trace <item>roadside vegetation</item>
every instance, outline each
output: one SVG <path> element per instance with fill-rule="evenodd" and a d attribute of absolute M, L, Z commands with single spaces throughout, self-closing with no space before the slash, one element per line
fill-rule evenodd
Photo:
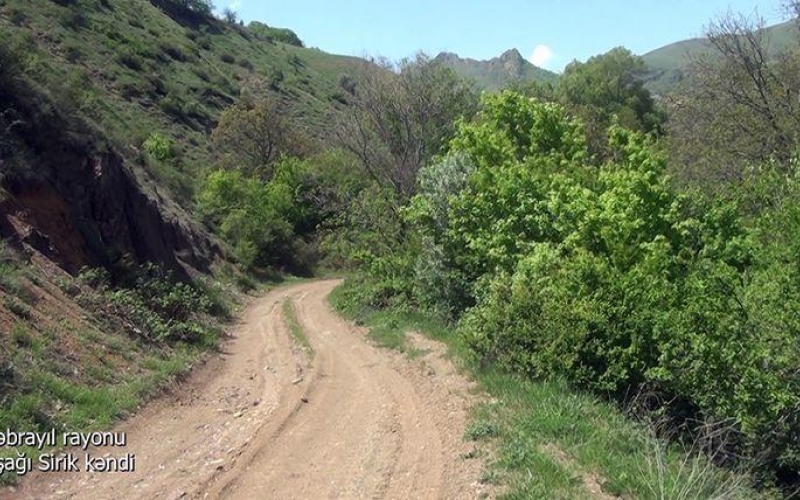
<path fill-rule="evenodd" d="M 377 344 L 388 348 L 405 350 L 405 334 L 410 331 L 420 332 L 446 344 L 457 365 L 477 381 L 481 390 L 488 394 L 490 400 L 473 409 L 473 419 L 465 434 L 464 439 L 488 444 L 492 451 L 481 480 L 500 487 L 501 498 L 516 499 L 539 498 L 601 498 L 599 494 L 629 498 L 656 499 L 744 499 L 758 496 L 751 486 L 752 477 L 745 472 L 720 469 L 695 442 L 675 442 L 669 445 L 663 438 L 665 421 L 630 418 L 614 404 L 574 387 L 562 378 L 534 379 L 510 372 L 495 365 L 485 365 L 473 356 L 463 336 L 454 334 L 454 325 L 427 314 L 399 309 L 386 310 L 364 309 L 359 287 L 352 281 L 334 291 L 331 297 L 332 306 L 344 315 L 369 328 L 371 337 Z M 467 461 L 484 455 L 461 457 Z"/>
<path fill-rule="evenodd" d="M 0 424 L 3 429 L 36 432 L 106 429 L 118 419 L 131 414 L 145 401 L 164 389 L 192 367 L 209 348 L 218 344 L 220 323 L 209 314 L 216 307 L 209 295 L 193 285 L 178 282 L 168 273 L 155 266 L 132 266 L 116 274 L 118 281 L 112 285 L 110 273 L 100 269 L 87 269 L 76 278 L 62 272 L 51 275 L 4 243 L 0 248 L 0 295 L 9 314 L 0 311 L 0 326 L 9 332 L 0 339 L 0 370 L 2 374 Z M 0 475 L 0 482 L 16 480 L 11 473 Z M 4 448 L 4 455 L 16 457 L 16 450 Z"/>
<path fill-rule="evenodd" d="M 477 114 L 459 119 L 442 152 L 428 158 L 417 172 L 415 189 L 399 192 L 391 182 L 380 180 L 363 212 L 346 237 L 350 258 L 359 270 L 339 305 L 359 317 L 372 318 L 376 337 L 394 348 L 403 344 L 396 314 L 416 311 L 442 318 L 487 390 L 501 401 L 501 415 L 519 405 L 524 416 L 506 423 L 513 430 L 501 471 L 529 463 L 533 478 L 547 442 L 557 442 L 566 462 L 577 461 L 590 472 L 600 470 L 608 482 L 602 491 L 645 498 L 702 498 L 759 495 L 795 495 L 799 480 L 800 386 L 794 299 L 798 292 L 796 273 L 797 154 L 779 144 L 794 144 L 795 122 L 780 118 L 793 98 L 780 89 L 795 88 L 786 73 L 795 54 L 778 59 L 760 58 L 758 68 L 746 65 L 760 50 L 755 28 L 734 17 L 711 26 L 710 36 L 721 56 L 696 68 L 693 99 L 681 101 L 681 109 L 660 108 L 635 77 L 643 67 L 632 55 L 620 49 L 571 66 L 554 90 L 537 86 L 483 96 Z M 594 420 L 577 409 L 591 401 L 592 411 L 628 412 L 638 424 L 623 428 L 598 419 L 607 429 L 631 429 L 635 438 L 609 437 L 593 428 L 581 431 L 580 424 Z M 681 139 L 699 128 L 750 153 L 725 162 L 707 142 L 694 151 Z M 742 129 L 743 121 L 705 122 L 699 106 L 743 114 L 755 128 Z M 565 405 L 553 431 L 547 429 L 547 408 L 554 399 Z M 509 497 L 530 497 L 539 479 L 519 482 Z M 706 188 L 718 173 L 699 164 L 716 163 L 728 175 L 717 189 Z M 710 78 L 714 71 L 730 72 L 734 79 Z M 527 457 L 519 441 L 535 443 Z M 670 111 L 688 121 L 665 121 Z M 613 458 L 617 441 L 625 451 Z M 697 114 L 692 130 L 682 127 Z M 732 476 L 713 467 L 726 466 Z"/>

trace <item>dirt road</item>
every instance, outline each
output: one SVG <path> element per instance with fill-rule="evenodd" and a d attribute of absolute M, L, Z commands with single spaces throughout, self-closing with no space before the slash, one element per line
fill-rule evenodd
<path fill-rule="evenodd" d="M 469 407 L 474 403 L 470 383 L 446 360 L 442 346 L 415 334 L 411 338 L 421 355 L 413 358 L 369 345 L 362 330 L 336 316 L 327 305 L 327 296 L 339 281 L 321 281 L 275 290 L 248 309 L 232 338 L 223 347 L 224 354 L 210 361 L 173 394 L 157 401 L 114 430 L 126 433 L 127 447 L 89 450 L 95 456 L 135 453 L 137 469 L 132 473 L 35 473 L 14 491 L 6 490 L 0 497 L 23 498 L 239 498 L 243 499 L 366 498 L 474 498 L 493 495 L 479 480 L 483 465 L 479 460 L 465 458 L 475 446 L 462 440 Z M 282 304 L 291 299 L 298 318 L 314 351 L 304 351 L 291 336 L 282 316 Z"/>

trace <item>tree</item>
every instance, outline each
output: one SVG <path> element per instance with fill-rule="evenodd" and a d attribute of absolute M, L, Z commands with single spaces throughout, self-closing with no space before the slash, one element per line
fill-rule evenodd
<path fill-rule="evenodd" d="M 181 11 L 206 16 L 211 15 L 213 8 L 211 0 L 151 0 L 151 3 L 164 9 L 170 11 Z"/>
<path fill-rule="evenodd" d="M 556 89 L 556 96 L 559 101 L 580 117 L 584 121 L 592 150 L 596 152 L 604 149 L 606 142 L 605 133 L 609 126 L 616 120 L 618 124 L 629 129 L 648 133 L 661 134 L 665 117 L 644 85 L 642 77 L 646 69 L 642 60 L 623 47 L 618 47 L 602 55 L 594 56 L 584 63 L 575 61 L 567 66 Z"/>
<path fill-rule="evenodd" d="M 694 58 L 681 96 L 671 100 L 670 147 L 675 167 L 685 180 L 710 184 L 740 181 L 748 165 L 756 165 L 773 158 L 785 165 L 794 153 L 800 134 L 800 50 L 774 54 L 763 31 L 763 21 L 729 14 L 707 27 L 707 37 L 715 53 Z"/>
<path fill-rule="evenodd" d="M 222 17 L 227 23 L 232 24 L 237 24 L 239 20 L 238 15 L 236 11 L 228 7 L 222 10 Z"/>
<path fill-rule="evenodd" d="M 457 118 L 472 115 L 476 102 L 475 96 L 466 83 L 461 80 L 450 70 L 420 53 L 414 60 L 403 60 L 396 66 L 384 59 L 371 60 L 360 65 L 351 79 L 345 79 L 348 105 L 336 128 L 338 139 L 343 148 L 356 155 L 370 175 L 382 186 L 392 189 L 403 199 L 410 197 L 415 191 L 417 173 L 433 156 L 443 152 L 448 139 L 452 136 Z"/>
<path fill-rule="evenodd" d="M 286 118 L 286 113 L 273 98 L 261 98 L 252 103 L 243 102 L 229 108 L 222 115 L 218 125 L 212 134 L 212 140 L 215 146 L 222 155 L 225 166 L 241 169 L 248 176 L 257 175 L 263 180 L 269 180 L 273 174 L 271 165 L 285 155 L 302 155 L 306 149 L 305 138 L 293 128 Z"/>
<path fill-rule="evenodd" d="M 253 21 L 247 25 L 247 29 L 257 38 L 264 41 L 271 42 L 275 41 L 299 47 L 303 47 L 304 45 L 302 41 L 293 31 L 288 29 L 271 27 L 261 22 Z"/>

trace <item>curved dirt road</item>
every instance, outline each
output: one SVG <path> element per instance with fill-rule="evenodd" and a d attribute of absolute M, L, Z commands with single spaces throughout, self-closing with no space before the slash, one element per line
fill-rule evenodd
<path fill-rule="evenodd" d="M 133 453 L 137 456 L 135 473 L 39 473 L 27 478 L 18 489 L 0 493 L 15 498 L 239 498 L 243 499 L 364 498 L 474 498 L 493 495 L 478 480 L 484 465 L 478 460 L 465 458 L 475 446 L 462 440 L 469 407 L 474 403 L 470 385 L 446 359 L 441 345 L 413 334 L 411 338 L 421 355 L 414 359 L 369 345 L 362 330 L 336 316 L 327 306 L 327 295 L 340 281 L 321 281 L 274 290 L 249 308 L 233 338 L 222 347 L 225 354 L 212 360 L 180 388 L 180 395 L 163 397 L 115 430 L 127 434 L 126 448 L 89 450 L 95 455 Z M 289 299 L 314 351 L 308 354 L 294 342 L 282 317 L 282 305 Z"/>

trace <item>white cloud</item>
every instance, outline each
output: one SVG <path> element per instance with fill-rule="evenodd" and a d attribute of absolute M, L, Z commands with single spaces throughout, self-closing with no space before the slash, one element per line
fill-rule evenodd
<path fill-rule="evenodd" d="M 542 44 L 536 46 L 529 60 L 533 64 L 539 67 L 546 68 L 548 63 L 554 58 L 554 54 L 552 50 L 549 46 Z"/>
<path fill-rule="evenodd" d="M 238 11 L 241 7 L 241 0 L 233 0 L 229 2 L 228 6 L 231 10 Z"/>

